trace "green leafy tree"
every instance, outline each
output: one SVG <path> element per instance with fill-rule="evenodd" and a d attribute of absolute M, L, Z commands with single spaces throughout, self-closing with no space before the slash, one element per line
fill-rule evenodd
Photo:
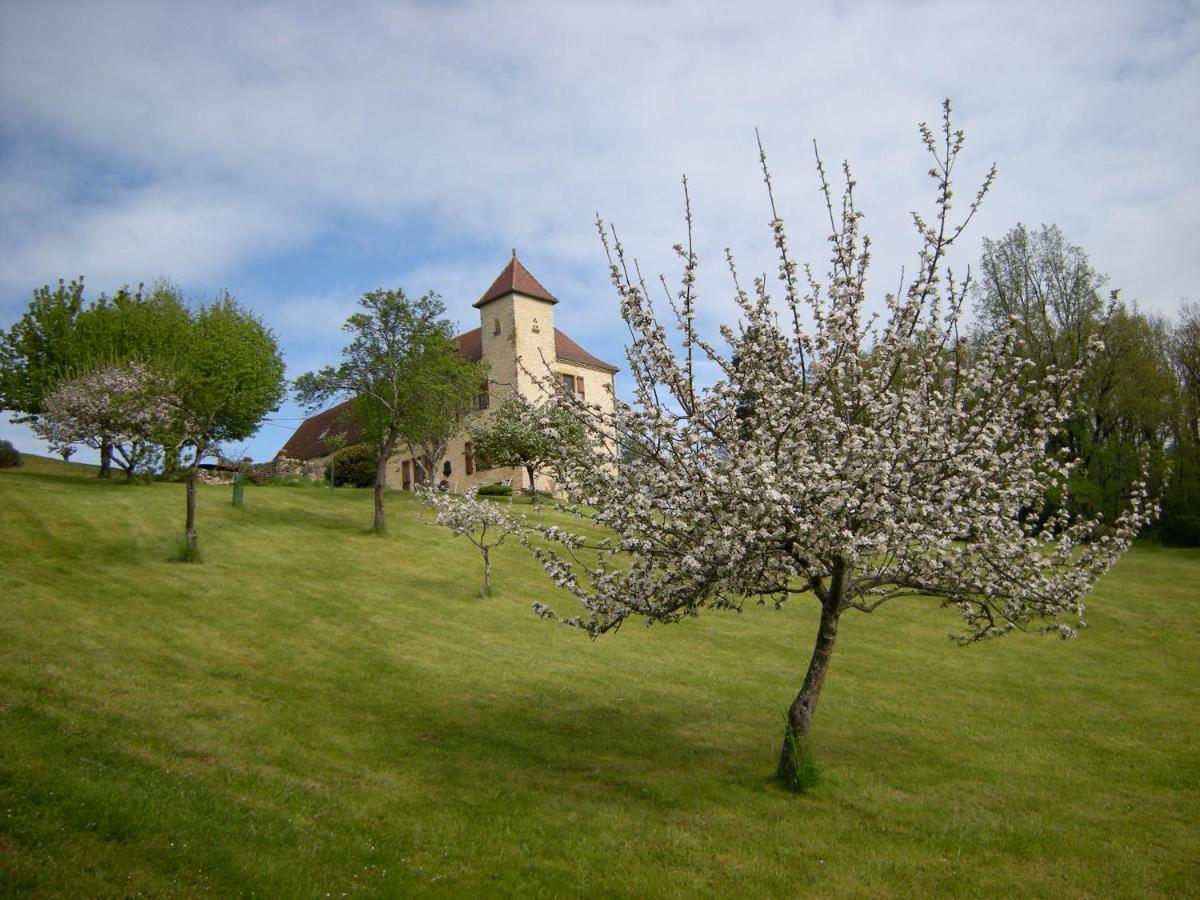
<path fill-rule="evenodd" d="M 1171 475 L 1170 489 L 1164 495 L 1160 532 L 1164 542 L 1177 545 L 1200 546 L 1200 306 L 1184 303 L 1181 309 L 1180 319 L 1170 334 L 1170 355 L 1177 379 L 1176 401 L 1172 408 L 1170 459 Z"/>
<path fill-rule="evenodd" d="M 432 484 L 436 482 L 451 438 L 462 431 L 466 417 L 476 407 L 480 384 L 486 379 L 486 365 L 465 360 L 456 343 L 447 336 L 431 336 L 414 358 L 412 372 L 403 385 L 406 398 L 405 413 L 400 422 L 399 436 L 412 458 L 419 459 Z"/>
<path fill-rule="evenodd" d="M 560 409 L 552 406 L 537 406 L 519 395 L 512 395 L 502 402 L 487 425 L 472 430 L 472 443 L 477 464 L 482 468 L 507 467 L 524 468 L 528 476 L 534 503 L 538 502 L 536 479 L 538 473 L 553 468 L 561 458 L 568 445 L 581 448 L 585 440 L 584 428 L 580 423 Z"/>
<path fill-rule="evenodd" d="M 82 277 L 67 284 L 61 279 L 56 289 L 45 286 L 34 291 L 33 299 L 27 312 L 7 331 L 0 330 L 0 407 L 13 413 L 12 422 L 32 422 L 40 414 L 43 400 L 53 388 L 55 383 L 72 364 L 70 336 L 84 308 L 84 283 Z"/>
<path fill-rule="evenodd" d="M 976 283 L 975 302 L 980 325 L 975 344 L 1012 330 L 1019 340 L 1020 354 L 1028 363 L 1022 381 L 1026 390 L 1045 385 L 1061 406 L 1073 401 L 1075 412 L 1052 442 L 1052 450 L 1064 450 L 1076 465 L 1069 484 L 1069 505 L 1073 512 L 1087 514 L 1103 513 L 1111 519 L 1128 503 L 1130 489 L 1148 464 L 1148 480 L 1153 492 L 1163 483 L 1174 390 L 1166 327 L 1120 301 L 1117 291 L 1102 295 L 1107 278 L 1096 271 L 1084 250 L 1067 242 L 1059 227 L 1043 225 L 1037 232 L 1019 224 L 999 240 L 984 240 L 980 280 Z M 1069 387 L 1074 396 L 1067 398 L 1068 381 L 1057 376 L 1082 366 L 1086 371 L 1080 383 Z M 1042 423 L 1029 421 L 1028 426 L 1037 429 Z"/>
<path fill-rule="evenodd" d="M 275 337 L 263 323 L 226 293 L 211 303 L 199 306 L 192 314 L 169 380 L 174 401 L 173 414 L 164 431 L 164 442 L 178 450 L 192 453 L 192 466 L 187 480 L 185 533 L 186 553 L 194 557 L 199 543 L 195 527 L 196 485 L 199 463 L 225 442 L 244 440 L 256 433 L 264 416 L 278 408 L 285 394 L 284 363 Z"/>
<path fill-rule="evenodd" d="M 447 417 L 455 408 L 456 388 L 463 379 L 464 367 L 470 367 L 473 397 L 483 372 L 480 366 L 463 360 L 452 339 L 452 324 L 444 318 L 445 308 L 438 294 L 431 292 L 411 301 L 402 290 L 380 289 L 364 294 L 359 303 L 361 311 L 350 316 L 342 328 L 352 339 L 343 349 L 341 364 L 302 374 L 293 384 L 298 403 L 313 411 L 336 399 L 352 398 L 352 415 L 362 428 L 364 441 L 376 450 L 373 529 L 384 531 L 384 497 L 388 462 L 400 444 L 436 450 L 436 436 L 448 428 Z"/>
<path fill-rule="evenodd" d="M 54 388 L 55 384 L 72 366 L 70 336 L 84 307 L 84 282 L 82 277 L 69 283 L 60 280 L 55 290 L 47 285 L 34 291 L 30 306 L 23 316 L 6 331 L 0 329 L 0 407 L 12 414 L 10 420 L 15 423 L 35 423 L 41 413 L 44 400 Z"/>

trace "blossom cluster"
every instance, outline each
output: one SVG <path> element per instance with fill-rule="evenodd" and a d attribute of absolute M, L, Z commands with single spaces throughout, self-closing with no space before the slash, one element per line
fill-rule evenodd
<path fill-rule="evenodd" d="M 499 543 L 505 535 L 519 531 L 521 526 L 497 504 L 491 501 L 479 499 L 474 490 L 460 496 L 427 489 L 421 493 L 421 499 L 435 511 L 435 525 L 446 528 L 456 537 L 464 535 L 474 543 L 487 542 L 487 533 L 491 529 L 498 538 L 494 543 Z"/>
<path fill-rule="evenodd" d="M 104 443 L 111 447 L 117 460 L 130 473 L 149 462 L 157 449 L 156 435 L 173 413 L 173 401 L 161 380 L 142 363 L 132 362 L 123 365 L 104 367 L 77 378 L 61 382 L 45 399 L 39 419 L 31 428 L 57 453 L 80 444 L 99 450 Z"/>
<path fill-rule="evenodd" d="M 651 304 L 648 288 L 617 239 L 598 223 L 631 342 L 627 352 L 633 397 L 608 414 L 576 397 L 559 395 L 552 401 L 578 418 L 599 440 L 568 455 L 559 467 L 571 510 L 616 536 L 596 544 L 565 533 L 543 534 L 552 543 L 535 550 L 549 576 L 578 600 L 582 614 L 563 618 L 539 603 L 536 612 L 599 634 L 632 619 L 670 622 L 708 608 L 739 608 L 747 600 L 781 603 L 791 595 L 813 592 L 825 608 L 871 611 L 895 597 L 933 597 L 960 611 L 964 628 L 955 637 L 967 642 L 1038 624 L 1069 638 L 1075 631 L 1063 618 L 1082 620 L 1084 596 L 1156 511 L 1142 484 L 1132 486 L 1128 510 L 1115 521 L 1069 518 L 1064 504 L 1050 505 L 1066 491 L 1071 464 L 1049 449 L 1073 410 L 1069 399 L 1085 368 L 1051 372 L 1032 386 L 1015 328 L 974 347 L 960 339 L 958 326 L 970 283 L 946 270 L 946 254 L 976 212 L 993 178 L 994 168 L 960 220 L 953 220 L 952 172 L 963 143 L 962 133 L 951 130 L 948 104 L 941 136 L 922 126 L 936 188 L 934 216 L 913 215 L 922 242 L 912 280 L 883 299 L 883 314 L 869 317 L 867 283 L 870 251 L 848 166 L 844 193 L 838 203 L 817 157 L 831 227 L 828 277 L 822 281 L 792 260 L 783 222 L 773 209 L 769 225 L 779 260 L 780 297 L 773 296 L 764 277 L 745 290 L 727 253 L 740 321 L 721 330 L 724 348 L 707 341 L 695 329 L 697 255 L 680 244 L 684 275 L 671 304 L 677 338 L 672 338 Z M 616 434 L 624 449 L 619 470 L 599 463 L 595 446 Z M 713 384 L 698 385 L 693 357 L 699 352 L 721 375 Z"/>

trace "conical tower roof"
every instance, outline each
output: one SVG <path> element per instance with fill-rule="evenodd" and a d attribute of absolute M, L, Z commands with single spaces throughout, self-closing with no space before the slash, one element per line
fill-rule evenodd
<path fill-rule="evenodd" d="M 474 305 L 475 309 L 513 292 L 547 301 L 553 304 L 559 302 L 525 267 L 517 257 L 515 249 L 510 261 L 480 299 Z"/>

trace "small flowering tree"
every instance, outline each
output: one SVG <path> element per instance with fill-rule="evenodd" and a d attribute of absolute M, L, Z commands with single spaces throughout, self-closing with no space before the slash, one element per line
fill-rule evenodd
<path fill-rule="evenodd" d="M 1130 507 L 1114 522 L 1039 514 L 1046 497 L 1065 490 L 1071 463 L 1046 449 L 1071 414 L 1070 396 L 1083 368 L 1045 371 L 1031 390 L 1015 329 L 1001 328 L 976 350 L 959 341 L 958 323 L 970 282 L 945 271 L 947 252 L 979 206 L 994 176 L 994 167 L 960 221 L 952 219 L 952 173 L 965 138 L 952 128 L 948 102 L 940 135 L 921 125 L 937 195 L 932 220 L 913 214 L 922 243 L 911 282 L 883 298 L 881 317 L 868 316 L 866 278 L 870 256 L 847 165 L 845 193 L 836 201 L 818 155 L 817 166 L 830 219 L 830 271 L 824 284 L 793 261 L 760 147 L 783 297 L 776 304 L 764 276 L 747 293 L 726 253 L 741 322 L 721 329 L 725 350 L 701 337 L 696 326 L 698 257 L 689 245 L 675 247 L 684 264 L 681 288 L 670 300 L 679 334 L 677 349 L 657 316 L 639 272 L 631 276 L 622 245 L 598 223 L 631 341 L 628 353 L 633 399 L 610 414 L 566 394 L 553 399 L 600 438 L 618 433 L 627 449 L 620 470 L 598 464 L 594 452 L 570 452 L 558 467 L 576 512 L 613 535 L 598 541 L 543 528 L 549 543 L 534 550 L 549 575 L 578 601 L 582 614 L 560 617 L 540 603 L 536 612 L 599 636 L 632 619 L 670 623 L 707 609 L 739 610 L 747 600 L 779 606 L 792 597 L 808 597 L 819 607 L 819 624 L 803 681 L 788 712 L 778 774 L 786 785 L 797 785 L 798 766 L 833 654 L 841 616 L 852 609 L 868 613 L 901 598 L 930 598 L 960 614 L 959 642 L 968 643 L 1036 626 L 1073 638 L 1091 585 L 1118 558 L 1154 510 L 1135 486 Z M 720 375 L 707 388 L 697 383 L 697 357 Z"/>
<path fill-rule="evenodd" d="M 114 458 L 130 480 L 137 471 L 157 459 L 159 451 L 156 434 L 171 411 L 172 399 L 159 379 L 143 364 L 134 362 L 123 365 L 105 367 L 75 379 L 62 382 L 43 399 L 41 415 L 31 426 L 35 433 L 49 444 L 52 450 L 67 459 L 75 446 L 80 444 L 99 450 L 105 446 L 110 447 Z"/>
<path fill-rule="evenodd" d="M 422 491 L 422 499 L 436 511 L 435 525 L 448 528 L 455 537 L 466 536 L 480 551 L 483 564 L 483 590 L 486 595 L 491 596 L 490 567 L 490 551 L 495 547 L 500 546 L 509 535 L 521 533 L 521 525 L 509 516 L 496 504 L 478 498 L 473 490 L 460 497 L 431 490 Z"/>
<path fill-rule="evenodd" d="M 518 395 L 512 395 L 501 404 L 488 424 L 472 430 L 471 437 L 477 464 L 482 468 L 509 467 L 524 468 L 528 475 L 531 494 L 535 505 L 539 499 L 536 482 L 538 472 L 555 468 L 556 461 L 563 455 L 565 443 L 581 445 L 585 438 L 585 432 L 576 420 L 555 406 L 539 406 Z"/>

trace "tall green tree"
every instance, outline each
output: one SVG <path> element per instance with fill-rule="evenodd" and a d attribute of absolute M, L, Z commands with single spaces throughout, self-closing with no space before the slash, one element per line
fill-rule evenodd
<path fill-rule="evenodd" d="M 315 411 L 335 399 L 352 398 L 352 414 L 362 427 L 365 441 L 377 451 L 373 527 L 377 532 L 385 529 L 384 504 L 388 462 L 402 442 L 410 447 L 435 446 L 437 435 L 445 432 L 456 409 L 454 386 L 473 378 L 471 397 L 477 391 L 484 369 L 463 359 L 452 339 L 453 332 L 440 297 L 433 291 L 411 301 L 402 290 L 379 289 L 365 293 L 359 302 L 360 311 L 350 316 L 342 327 L 352 340 L 343 348 L 341 364 L 302 374 L 293 384 L 298 404 Z"/>
<path fill-rule="evenodd" d="M 175 410 L 164 430 L 164 442 L 191 455 L 191 470 L 187 479 L 185 537 L 188 553 L 194 554 L 199 543 L 195 523 L 198 464 L 224 442 L 244 440 L 254 435 L 267 413 L 277 410 L 285 395 L 284 363 L 275 337 L 261 320 L 224 293 L 211 303 L 200 305 L 192 315 L 171 371 L 170 386 Z"/>
<path fill-rule="evenodd" d="M 46 285 L 34 291 L 32 301 L 26 313 L 6 331 L 0 329 L 0 407 L 12 413 L 14 423 L 35 421 L 41 411 L 43 401 L 53 388 L 54 384 L 72 364 L 70 336 L 84 308 L 84 281 L 81 277 L 68 283 L 60 280 L 55 290 Z"/>
<path fill-rule="evenodd" d="M 437 483 L 450 440 L 462 431 L 468 414 L 476 408 L 481 383 L 486 379 L 486 364 L 465 360 L 454 340 L 441 336 L 432 336 L 414 357 L 410 376 L 403 383 L 405 415 L 400 420 L 399 437 L 413 459 L 420 459 L 431 486 Z"/>
<path fill-rule="evenodd" d="M 102 293 L 95 303 L 81 312 L 67 337 L 67 351 L 72 367 L 82 373 L 101 366 L 138 363 L 155 368 L 167 368 L 181 352 L 181 342 L 190 325 L 190 311 L 180 288 L 168 280 L 160 279 L 148 288 L 140 284 L 136 288 L 122 287 L 110 297 Z"/>
<path fill-rule="evenodd" d="M 1158 490 L 1165 476 L 1165 456 L 1174 390 L 1165 326 L 1123 303 L 1115 290 L 1105 297 L 1106 277 L 1096 271 L 1084 249 L 1069 243 L 1057 226 L 1043 226 L 1035 232 L 1020 224 L 998 240 L 984 239 L 980 278 L 975 285 L 975 302 L 979 325 L 976 343 L 1012 331 L 1019 343 L 1019 353 L 1027 362 L 1022 381 L 1027 389 L 1044 385 L 1061 405 L 1073 401 L 1075 412 L 1052 441 L 1051 450 L 1064 450 L 1076 465 L 1070 481 L 1068 502 L 1075 513 L 1115 515 L 1128 504 L 1129 492 L 1148 463 L 1151 490 Z M 1086 372 L 1076 385 L 1056 376 L 1080 367 Z M 1038 428 L 1042 423 L 1028 422 L 1027 427 Z"/>
<path fill-rule="evenodd" d="M 31 423 L 37 421 L 44 401 L 54 388 L 55 384 L 72 366 L 70 336 L 84 307 L 84 281 L 81 277 L 68 283 L 60 279 L 55 289 L 47 285 L 35 290 L 28 310 L 7 330 L 0 329 L 0 408 L 9 412 L 13 423 Z"/>
<path fill-rule="evenodd" d="M 1171 472 L 1170 488 L 1164 495 L 1160 532 L 1164 542 L 1177 545 L 1200 546 L 1200 307 L 1186 303 L 1181 307 L 1180 318 L 1170 334 L 1170 354 L 1177 378 L 1177 395 L 1172 410 L 1172 440 L 1168 453 Z"/>

